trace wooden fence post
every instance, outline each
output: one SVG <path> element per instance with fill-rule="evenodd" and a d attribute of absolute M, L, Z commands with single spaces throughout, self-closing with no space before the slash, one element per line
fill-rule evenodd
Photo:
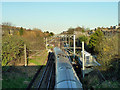
<path fill-rule="evenodd" d="M 47 36 L 46 38 L 46 51 L 47 49 Z"/>
<path fill-rule="evenodd" d="M 27 58 L 26 55 L 27 57 L 26 52 L 26 44 L 24 44 L 24 50 L 25 62 L 25 66 L 27 66 Z"/>
<path fill-rule="evenodd" d="M 61 36 L 59 36 L 59 40 L 60 48 L 61 50 Z"/>

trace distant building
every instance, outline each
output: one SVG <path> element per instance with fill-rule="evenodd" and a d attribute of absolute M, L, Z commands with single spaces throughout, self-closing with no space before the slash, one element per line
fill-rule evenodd
<path fill-rule="evenodd" d="M 94 33 L 95 33 L 96 30 L 91 30 L 87 33 L 90 35 Z"/>
<path fill-rule="evenodd" d="M 88 32 L 87 31 L 85 32 L 78 31 L 74 31 L 74 34 L 78 35 L 82 35 L 89 36 Z"/>

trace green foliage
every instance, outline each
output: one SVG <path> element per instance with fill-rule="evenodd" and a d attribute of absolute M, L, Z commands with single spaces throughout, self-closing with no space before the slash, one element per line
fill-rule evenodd
<path fill-rule="evenodd" d="M 81 27 L 77 26 L 79 27 L 73 28 L 72 27 L 67 30 L 67 34 L 74 34 L 74 30 L 76 32 L 82 32 L 83 33 L 91 29 L 87 28 L 83 27 L 85 26 Z M 63 31 L 63 33 L 66 33 L 66 31 Z"/>
<path fill-rule="evenodd" d="M 115 81 L 109 81 L 107 80 L 105 81 L 99 85 L 96 85 L 95 88 L 119 88 L 119 82 Z"/>
<path fill-rule="evenodd" d="M 83 40 L 85 43 L 88 41 L 88 37 L 84 36 L 80 36 L 79 38 L 81 44 Z"/>
<path fill-rule="evenodd" d="M 28 63 L 32 63 L 36 65 L 40 65 L 47 64 L 43 62 L 46 60 L 46 59 L 48 55 L 47 51 L 42 51 L 44 52 L 40 53 L 40 56 L 33 56 L 32 59 L 27 60 L 30 62 Z"/>
<path fill-rule="evenodd" d="M 115 36 L 107 37 L 102 40 L 97 46 L 99 52 L 98 55 L 98 59 L 100 60 L 100 64 L 101 62 L 103 66 L 108 66 L 112 61 L 113 59 L 114 61 L 115 55 L 119 54 L 118 53 L 118 38 L 116 34 Z"/>
<path fill-rule="evenodd" d="M 82 32 L 85 32 L 84 28 L 83 30 L 82 28 Z"/>
<path fill-rule="evenodd" d="M 28 49 L 33 50 L 41 50 L 45 49 L 44 39 L 44 35 L 42 31 L 39 29 L 35 28 L 32 30 L 28 29 L 30 30 L 23 29 L 21 26 L 21 28 L 13 27 L 9 25 L 9 26 L 5 24 L 6 25 L 2 25 L 2 29 L 4 33 L 2 36 L 3 36 L 2 41 L 2 65 L 5 66 L 11 65 L 16 64 L 14 65 L 21 63 L 25 63 L 23 62 L 24 58 L 24 43 L 27 44 L 27 57 L 28 55 L 29 57 L 30 53 L 34 53 L 35 52 L 28 51 Z M 9 31 L 11 30 L 14 31 L 13 34 L 14 35 L 9 35 Z M 49 35 L 49 31 L 47 35 L 48 37 Z M 51 33 L 52 35 L 54 34 L 52 33 Z"/>
<path fill-rule="evenodd" d="M 102 40 L 104 36 L 103 32 L 102 31 L 98 29 L 98 30 L 95 31 L 95 33 L 93 33 L 90 37 L 89 45 L 88 45 L 91 50 L 95 52 L 98 52 L 98 50 L 97 46 Z"/>
<path fill-rule="evenodd" d="M 44 32 L 47 33 L 49 33 L 49 31 Z"/>
<path fill-rule="evenodd" d="M 23 54 L 24 50 L 24 42 L 22 38 L 17 36 L 5 36 L 3 37 L 2 46 L 2 66 L 3 66 L 7 65 L 10 61 L 15 60 L 16 60 L 20 59 Z"/>
<path fill-rule="evenodd" d="M 53 46 L 47 46 L 48 49 L 53 49 Z"/>
<path fill-rule="evenodd" d="M 51 31 L 49 36 L 53 36 L 55 34 L 52 32 Z"/>
<path fill-rule="evenodd" d="M 9 66 L 3 66 L 2 69 L 7 68 L 9 68 L 9 70 L 5 72 L 2 73 L 2 89 L 6 89 L 10 88 L 11 89 L 16 88 L 16 89 L 20 88 L 24 89 L 22 88 L 27 88 L 27 86 L 28 86 L 30 82 L 33 78 L 35 74 L 40 67 L 40 66 L 29 67 L 25 67 L 21 66 L 22 67 L 18 66 L 20 67 L 16 66 L 18 67 L 11 66 L 13 67 Z"/>
<path fill-rule="evenodd" d="M 23 28 L 21 27 L 19 31 L 20 36 L 23 35 Z"/>
<path fill-rule="evenodd" d="M 5 88 L 26 88 L 27 86 L 28 85 L 24 84 L 24 80 L 31 82 L 29 81 L 32 79 L 26 79 L 26 77 L 22 78 L 24 77 L 20 77 L 13 79 L 14 78 L 11 79 L 7 77 L 3 76 L 3 79 L 5 79 L 3 82 L 2 87 Z M 7 78 L 9 79 L 6 79 Z"/>

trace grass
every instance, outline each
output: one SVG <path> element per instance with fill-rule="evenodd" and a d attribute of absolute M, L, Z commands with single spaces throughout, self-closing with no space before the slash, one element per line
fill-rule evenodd
<path fill-rule="evenodd" d="M 53 46 L 47 46 L 48 49 L 53 49 Z"/>
<path fill-rule="evenodd" d="M 31 78 L 21 77 L 16 77 L 16 76 L 12 78 L 5 76 L 3 76 L 3 80 L 4 80 L 2 84 L 3 86 L 3 88 L 25 88 L 29 85 L 27 84 L 32 80 L 32 76 Z M 28 83 L 25 83 L 26 82 Z"/>
<path fill-rule="evenodd" d="M 4 72 L 2 74 L 2 80 L 3 78 L 2 83 L 2 87 L 3 89 L 8 88 L 27 88 L 27 87 L 35 74 L 40 67 L 41 65 L 45 65 L 47 63 L 43 64 L 43 63 L 47 58 L 47 51 L 43 51 L 41 55 L 39 53 L 39 56 L 33 56 L 31 60 L 30 58 L 29 60 L 28 64 L 29 63 L 27 67 L 21 66 L 6 66 L 2 67 L 2 68 Z M 30 62 L 31 63 L 35 64 L 35 66 L 29 66 Z"/>
<path fill-rule="evenodd" d="M 82 79 L 83 83 L 83 87 L 85 88 L 89 88 L 94 87 L 94 86 L 99 84 L 100 81 L 99 78 L 95 72 L 92 72 L 90 73 L 86 76 L 84 77 L 86 78 Z"/>
<path fill-rule="evenodd" d="M 41 53 L 41 56 L 33 56 L 32 59 L 27 60 L 29 61 L 29 64 L 32 63 L 36 65 L 46 65 L 44 64 L 43 64 L 48 55 L 46 51 L 43 53 Z"/>
<path fill-rule="evenodd" d="M 85 89 L 87 88 L 91 88 L 91 87 L 95 89 L 98 88 L 120 88 L 120 82 L 117 80 L 112 80 L 113 76 L 112 77 L 105 80 L 103 80 L 99 73 L 96 71 L 94 70 L 87 75 L 85 77 L 83 80 L 83 85 Z M 105 74 L 109 75 L 111 73 L 108 72 Z M 114 74 L 114 79 L 116 76 L 114 72 Z M 102 74 L 105 76 L 103 73 Z M 108 76 L 107 75 L 107 77 L 108 77 Z"/>
<path fill-rule="evenodd" d="M 13 66 L 15 67 L 11 66 L 13 67 L 6 66 L 6 67 L 2 67 L 4 70 L 4 68 L 9 67 L 9 69 L 5 72 L 2 73 L 2 87 L 3 89 L 8 88 L 27 88 L 27 87 L 35 74 L 39 68 L 39 66 L 33 67 L 26 67 L 20 66 L 22 67 L 18 66 Z"/>
<path fill-rule="evenodd" d="M 107 80 L 105 81 L 99 85 L 97 85 L 93 88 L 120 88 L 120 86 L 119 82 L 115 81 L 109 81 Z"/>

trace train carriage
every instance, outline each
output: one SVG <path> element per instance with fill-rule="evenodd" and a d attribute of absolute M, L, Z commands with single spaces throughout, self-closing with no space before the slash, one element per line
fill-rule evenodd
<path fill-rule="evenodd" d="M 56 60 L 55 59 L 56 69 L 56 79 L 55 88 L 69 88 L 67 89 L 72 88 L 77 88 L 82 89 L 82 84 L 76 74 L 76 73 L 73 68 L 69 60 L 69 59 L 63 51 L 59 48 L 55 47 L 54 49 Z"/>

